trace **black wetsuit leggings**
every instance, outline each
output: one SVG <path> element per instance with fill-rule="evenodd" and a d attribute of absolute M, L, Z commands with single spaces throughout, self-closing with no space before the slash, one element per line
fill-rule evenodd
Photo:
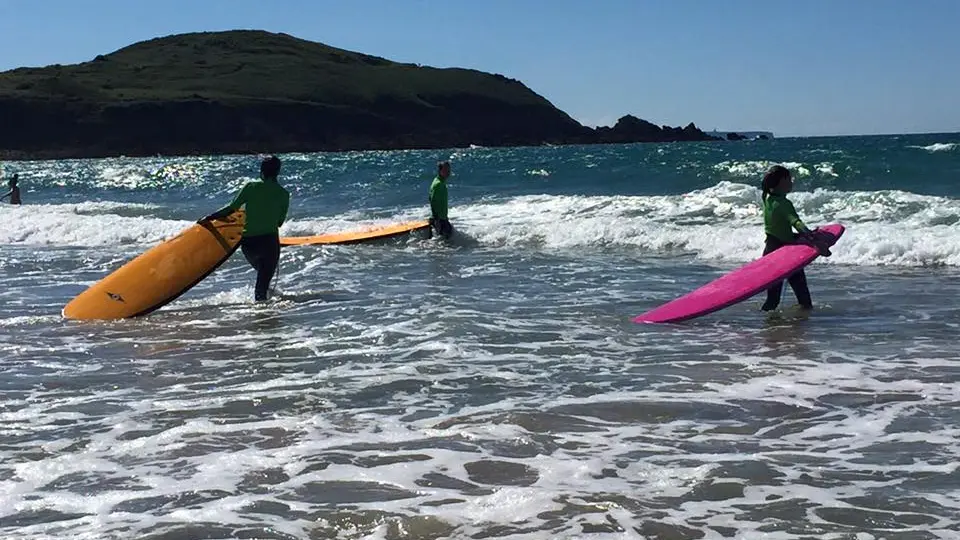
<path fill-rule="evenodd" d="M 799 304 L 803 307 L 808 309 L 812 308 L 812 302 L 810 293 L 807 284 L 804 270 L 801 268 L 787 279 L 797 298 Z M 774 284 L 767 289 L 767 298 L 761 309 L 766 311 L 775 310 L 780 303 L 783 285 L 781 281 Z M 767 235 L 763 255 L 766 255 L 788 244 L 773 236 Z"/>
<path fill-rule="evenodd" d="M 431 218 L 431 224 L 440 236 L 442 236 L 445 238 L 449 238 L 452 233 L 452 226 L 448 219 L 443 219 Z"/>
<path fill-rule="evenodd" d="M 241 240 L 241 249 L 246 259 L 257 272 L 257 278 L 255 288 L 255 301 L 266 300 L 270 283 L 278 266 L 280 251 L 279 237 L 275 234 L 244 237 Z"/>

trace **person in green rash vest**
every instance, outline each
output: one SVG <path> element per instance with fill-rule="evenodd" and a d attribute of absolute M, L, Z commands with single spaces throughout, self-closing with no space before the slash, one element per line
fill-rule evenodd
<path fill-rule="evenodd" d="M 788 169 L 780 165 L 775 165 L 768 170 L 762 181 L 762 190 L 764 225 L 766 237 L 763 255 L 767 255 L 780 248 L 795 243 L 798 237 L 815 246 L 823 256 L 830 257 L 830 251 L 817 240 L 815 232 L 808 229 L 799 217 L 793 205 L 786 197 L 793 187 L 791 175 Z M 788 281 L 796 296 L 799 304 L 804 309 L 812 309 L 812 302 L 804 271 L 802 268 L 789 277 Z M 766 312 L 776 309 L 780 302 L 783 284 L 781 280 L 767 289 L 767 298 L 761 309 Z M 793 229 L 797 229 L 798 235 L 794 235 Z"/>
<path fill-rule="evenodd" d="M 437 233 L 445 238 L 449 238 L 452 234 L 453 230 L 448 218 L 448 200 L 447 179 L 450 175 L 450 163 L 447 161 L 442 161 L 438 163 L 438 171 L 437 175 L 432 182 L 429 191 L 429 199 L 431 210 L 431 215 L 430 222 L 432 227 L 436 229 Z"/>
<path fill-rule="evenodd" d="M 198 221 L 202 223 L 227 216 L 241 207 L 245 205 L 246 215 L 240 246 L 245 258 L 257 272 L 255 288 L 255 301 L 266 301 L 270 283 L 277 269 L 280 254 L 279 229 L 286 219 L 289 207 L 290 193 L 277 182 L 282 162 L 275 155 L 262 160 L 260 168 L 260 180 L 248 182 L 242 188 L 230 204 Z"/>

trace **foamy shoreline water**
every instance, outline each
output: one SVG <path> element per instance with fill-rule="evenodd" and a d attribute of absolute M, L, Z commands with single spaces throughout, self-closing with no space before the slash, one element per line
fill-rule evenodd
<path fill-rule="evenodd" d="M 729 145 L 726 156 L 693 144 L 639 147 L 455 151 L 451 217 L 467 239 L 454 246 L 414 239 L 380 245 L 284 249 L 279 284 L 284 297 L 264 307 L 252 304 L 252 272 L 239 255 L 183 297 L 143 320 L 73 323 L 58 317 L 64 303 L 117 265 L 192 222 L 200 211 L 221 204 L 249 170 L 247 162 L 205 157 L 171 169 L 158 188 L 129 172 L 161 166 L 151 161 L 57 164 L 25 193 L 24 207 L 0 209 L 0 537 L 23 538 L 596 538 L 953 538 L 960 520 L 956 334 L 960 327 L 957 195 L 948 186 L 960 156 L 922 149 L 946 139 L 773 141 L 765 148 Z M 635 325 L 629 319 L 752 259 L 763 249 L 755 171 L 775 160 L 807 169 L 791 198 L 809 225 L 840 221 L 848 227 L 830 259 L 816 261 L 807 271 L 816 309 L 809 317 L 794 311 L 788 288 L 782 313 L 764 317 L 757 298 L 682 325 Z M 295 206 L 285 234 L 306 234 L 422 217 L 431 152 L 307 156 L 287 162 Z M 892 171 L 929 170 L 924 178 L 891 179 L 868 168 L 883 155 Z"/>

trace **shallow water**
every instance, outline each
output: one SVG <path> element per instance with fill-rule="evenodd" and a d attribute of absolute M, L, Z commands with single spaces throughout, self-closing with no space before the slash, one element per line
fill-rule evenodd
<path fill-rule="evenodd" d="M 960 205 L 946 184 L 960 157 L 949 148 L 960 136 L 781 141 L 761 145 L 661 145 L 453 151 L 452 218 L 461 236 L 453 245 L 417 238 L 365 246 L 284 248 L 278 286 L 281 297 L 264 306 L 251 303 L 253 273 L 237 255 L 192 291 L 147 318 L 83 324 L 60 319 L 61 306 L 115 267 L 222 203 L 250 170 L 250 158 L 173 159 L 180 176 L 147 181 L 164 160 L 105 160 L 6 164 L 33 183 L 22 208 L 0 207 L 0 359 L 0 537 L 33 538 L 814 538 L 960 538 L 958 363 L 956 338 L 960 324 Z M 703 318 L 677 325 L 636 325 L 629 319 L 749 261 L 761 251 L 755 175 L 768 160 L 790 161 L 801 173 L 793 199 L 810 225 L 841 221 L 849 228 L 830 257 L 807 268 L 816 310 L 801 314 L 788 288 L 780 314 L 761 314 L 759 297 Z M 287 156 L 294 211 L 284 233 L 309 234 L 422 216 L 431 152 Z M 916 161 L 887 163 L 901 180 L 845 170 L 881 159 L 903 155 Z M 905 172 L 937 167 L 944 185 L 923 184 Z M 836 177 L 815 170 L 826 160 Z M 687 170 L 703 174 L 683 185 Z"/>

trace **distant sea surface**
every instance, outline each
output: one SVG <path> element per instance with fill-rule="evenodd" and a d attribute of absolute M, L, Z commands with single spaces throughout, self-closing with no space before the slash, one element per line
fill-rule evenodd
<path fill-rule="evenodd" d="M 960 134 L 774 140 L 769 141 L 306 154 L 284 155 L 281 180 L 293 194 L 285 235 L 317 234 L 427 217 L 426 193 L 438 158 L 451 160 L 450 215 L 458 234 L 452 243 L 413 238 L 373 245 L 283 248 L 276 301 L 253 304 L 253 273 L 239 253 L 183 297 L 143 319 L 83 323 L 61 319 L 62 306 L 115 268 L 222 205 L 258 170 L 256 156 L 80 160 L 3 163 L 3 177 L 19 172 L 25 205 L 0 209 L 0 538 L 544 539 L 960 539 Z M 791 198 L 807 225 L 842 223 L 848 228 L 830 256 L 806 268 L 816 310 L 802 315 L 787 287 L 780 313 L 762 314 L 759 297 L 680 325 L 637 325 L 630 319 L 758 257 L 764 247 L 758 185 L 765 169 L 776 162 L 790 167 L 797 182 Z"/>

